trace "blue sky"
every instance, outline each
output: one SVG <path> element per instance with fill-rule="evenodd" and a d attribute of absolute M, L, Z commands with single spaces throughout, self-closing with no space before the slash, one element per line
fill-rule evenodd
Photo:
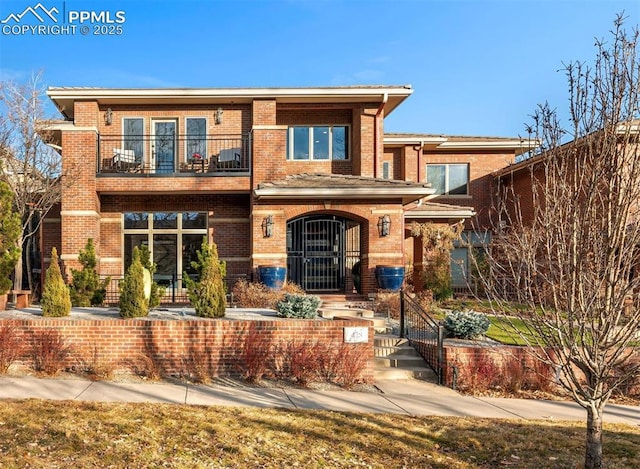
<path fill-rule="evenodd" d="M 125 12 L 121 35 L 100 36 L 77 34 L 64 35 L 0 34 L 0 79 L 24 80 L 33 72 L 43 70 L 45 84 L 55 86 L 148 87 L 264 87 L 333 86 L 363 84 L 412 84 L 415 93 L 387 118 L 385 131 L 464 135 L 515 136 L 524 134 L 524 126 L 538 103 L 548 101 L 561 111 L 567 107 L 566 79 L 561 71 L 562 63 L 574 60 L 591 61 L 595 57 L 594 38 L 606 38 L 617 12 L 626 12 L 628 30 L 640 23 L 640 1 L 597 0 L 441 0 L 315 0 L 214 0 L 210 1 L 168 0 L 1 0 L 0 20 L 38 4 L 61 11 L 108 11 L 113 19 L 117 11 Z"/>

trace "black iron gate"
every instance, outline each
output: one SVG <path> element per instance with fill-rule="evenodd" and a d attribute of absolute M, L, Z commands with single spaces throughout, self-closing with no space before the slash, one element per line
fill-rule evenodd
<path fill-rule="evenodd" d="M 310 216 L 296 219 L 287 223 L 287 254 L 288 280 L 298 284 L 306 291 L 345 291 L 345 270 L 346 260 L 345 237 L 347 220 L 336 216 Z"/>

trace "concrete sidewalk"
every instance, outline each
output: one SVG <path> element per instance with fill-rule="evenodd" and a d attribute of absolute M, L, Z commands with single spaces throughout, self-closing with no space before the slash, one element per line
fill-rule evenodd
<path fill-rule="evenodd" d="M 586 416 L 584 409 L 572 402 L 497 398 L 481 398 L 461 395 L 450 389 L 419 380 L 381 380 L 375 383 L 380 393 L 314 390 L 291 388 L 273 388 L 253 387 L 230 382 L 226 385 L 194 385 L 188 384 L 95 382 L 78 379 L 50 379 L 3 376 L 0 380 L 0 399 L 25 399 L 30 398 L 60 400 L 119 402 L 149 402 L 212 406 L 216 405 L 270 408 L 313 409 L 355 412 L 390 413 L 421 416 L 428 415 L 495 418 L 561 420 L 584 420 Z M 605 414 L 605 422 L 617 422 L 640 426 L 640 407 L 608 404 Z"/>

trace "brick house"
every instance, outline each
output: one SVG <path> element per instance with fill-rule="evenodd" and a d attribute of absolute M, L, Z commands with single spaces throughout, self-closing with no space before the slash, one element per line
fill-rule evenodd
<path fill-rule="evenodd" d="M 379 265 L 411 265 L 419 273 L 421 242 L 412 238 L 407 228 L 412 221 L 454 222 L 465 219 L 465 229 L 486 224 L 491 190 L 491 173 L 510 164 L 525 149 L 520 139 L 408 134 L 384 134 L 384 119 L 414 91 L 408 86 L 355 86 L 351 87 L 239 89 L 149 89 L 49 88 L 48 94 L 65 118 L 52 124 L 49 140 L 62 153 L 63 171 L 73 175 L 63 186 L 60 210 L 51 213 L 43 225 L 42 252 L 48 254 L 56 245 L 66 270 L 78 267 L 78 254 L 90 237 L 96 242 L 100 275 L 123 276 L 134 246 L 148 245 L 158 269 L 155 277 L 174 294 L 182 294 L 181 272 L 187 272 L 204 235 L 218 245 L 220 258 L 226 261 L 230 285 L 239 277 L 255 278 L 258 265 L 286 266 L 288 278 L 310 292 L 354 293 L 351 268 L 360 261 L 363 295 L 376 291 L 375 267 Z M 458 247 L 453 258 L 465 261 L 466 248 Z M 460 274 L 454 271 L 454 280 L 460 284 Z"/>

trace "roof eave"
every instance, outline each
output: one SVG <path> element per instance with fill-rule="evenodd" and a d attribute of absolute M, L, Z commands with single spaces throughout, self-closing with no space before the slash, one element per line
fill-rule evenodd
<path fill-rule="evenodd" d="M 405 213 L 405 219 L 466 219 L 471 218 L 477 214 L 473 209 L 453 209 L 448 211 L 436 210 L 410 210 Z"/>
<path fill-rule="evenodd" d="M 403 204 L 407 204 L 433 194 L 436 190 L 428 187 L 394 188 L 386 188 L 382 189 L 378 188 L 356 188 L 352 187 L 344 188 L 324 188 L 320 187 L 298 188 L 288 188 L 268 187 L 255 189 L 254 194 L 259 199 L 268 199 L 279 200 L 288 199 L 292 200 L 311 199 L 369 199 L 373 198 L 378 199 L 402 199 Z"/>
<path fill-rule="evenodd" d="M 277 88 L 154 88 L 144 89 L 122 88 L 67 88 L 49 87 L 47 94 L 65 116 L 73 118 L 73 103 L 78 100 L 95 100 L 102 104 L 130 104 L 151 102 L 155 104 L 188 103 L 249 103 L 255 99 L 274 99 L 281 103 L 320 103 L 341 102 L 346 103 L 383 102 L 386 97 L 385 115 L 389 114 L 408 97 L 414 92 L 410 85 L 400 86 L 360 87 Z"/>
<path fill-rule="evenodd" d="M 531 151 L 539 145 L 538 142 L 523 139 L 521 140 L 495 141 L 466 141 L 462 142 L 448 141 L 442 143 L 437 147 L 440 149 L 471 150 L 494 149 L 514 151 L 516 155 L 519 155 Z"/>

